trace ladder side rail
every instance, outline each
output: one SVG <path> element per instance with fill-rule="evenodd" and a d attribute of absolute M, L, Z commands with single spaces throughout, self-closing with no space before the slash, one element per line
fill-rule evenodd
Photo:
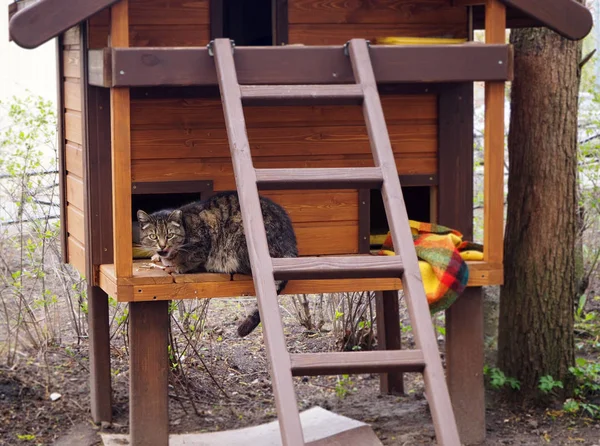
<path fill-rule="evenodd" d="M 231 43 L 229 39 L 214 39 L 214 57 L 232 159 L 235 178 L 243 220 L 243 226 L 247 244 L 255 289 L 262 321 L 265 344 L 270 357 L 271 375 L 276 405 L 283 443 L 287 446 L 302 446 L 304 442 L 291 371 L 291 360 L 286 346 L 273 273 L 272 261 L 269 253 L 266 234 L 256 182 L 256 174 L 253 166 L 243 110 L 241 92 L 236 73 Z"/>
<path fill-rule="evenodd" d="M 406 208 L 391 144 L 372 66 L 367 43 L 364 39 L 351 39 L 348 49 L 356 82 L 362 86 L 364 95 L 363 110 L 375 165 L 381 169 L 383 179 L 382 196 L 390 230 L 397 255 L 401 255 L 404 268 L 402 282 L 417 347 L 422 350 L 426 364 L 423 375 L 426 387 L 429 391 L 427 396 L 439 445 L 461 445 L 436 340 L 413 241 Z"/>

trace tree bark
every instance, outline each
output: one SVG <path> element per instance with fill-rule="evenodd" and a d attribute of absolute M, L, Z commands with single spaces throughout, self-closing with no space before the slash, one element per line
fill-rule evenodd
<path fill-rule="evenodd" d="M 531 399 L 537 391 L 539 377 L 548 375 L 569 385 L 568 369 L 574 362 L 573 301 L 576 289 L 575 252 L 577 225 L 577 126 L 579 75 L 578 65 L 581 55 L 581 44 L 564 39 L 548 29 L 520 29 L 512 31 L 510 40 L 515 49 L 515 79 L 512 85 L 510 130 L 508 140 L 509 159 L 508 204 L 505 238 L 504 285 L 501 290 L 498 365 L 505 374 L 521 380 L 521 390 L 518 397 L 524 400 Z"/>

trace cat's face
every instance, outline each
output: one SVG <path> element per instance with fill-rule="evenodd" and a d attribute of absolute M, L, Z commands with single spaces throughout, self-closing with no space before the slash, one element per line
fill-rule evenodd
<path fill-rule="evenodd" d="M 140 240 L 142 245 L 148 248 L 153 249 L 162 257 L 168 257 L 171 252 L 183 244 L 185 240 L 185 232 L 182 219 L 182 210 L 168 211 L 159 211 L 149 215 L 145 212 L 139 209 L 137 216 L 140 228 Z"/>

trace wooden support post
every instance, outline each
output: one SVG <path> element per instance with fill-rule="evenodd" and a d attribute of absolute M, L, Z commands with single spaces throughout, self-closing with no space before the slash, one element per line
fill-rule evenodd
<path fill-rule="evenodd" d="M 114 263 L 117 277 L 131 277 L 133 272 L 131 193 L 131 159 L 130 136 L 130 95 L 129 88 L 111 88 L 111 122 L 112 186 L 114 242 Z M 122 0 L 111 8 L 111 31 L 110 38 L 112 47 L 129 47 L 129 33 L 128 0 Z"/>
<path fill-rule="evenodd" d="M 486 82 L 485 91 L 484 168 L 484 260 L 490 263 L 501 263 L 503 259 L 504 209 L 504 118 L 505 82 Z M 499 0 L 487 0 L 485 12 L 486 43 L 505 43 L 506 19 L 506 10 L 504 4 Z"/>
<path fill-rule="evenodd" d="M 462 444 L 477 444 L 485 441 L 485 392 L 483 380 L 483 302 L 481 288 L 468 288 L 446 312 L 446 371 L 449 390 Z M 473 83 L 465 83 L 447 87 L 439 95 L 439 160 L 438 219 L 440 224 L 459 230 L 467 240 L 472 239 L 473 223 Z"/>
<path fill-rule="evenodd" d="M 137 302 L 129 304 L 130 311 L 129 319 L 130 365 L 130 445 L 135 446 L 168 446 L 168 356 L 167 352 L 169 316 L 168 311 L 169 301 L 157 301 L 155 302 Z"/>
<path fill-rule="evenodd" d="M 90 393 L 92 418 L 95 423 L 112 422 L 112 399 L 110 357 L 109 315 L 108 296 L 100 287 L 88 285 L 87 291 L 88 297 L 89 349 L 90 373 Z"/>
<path fill-rule="evenodd" d="M 399 315 L 399 300 L 397 291 L 384 291 L 376 293 L 376 310 L 377 326 L 378 346 L 380 350 L 401 350 L 401 333 Z M 382 394 L 404 394 L 403 372 L 392 372 L 390 373 L 380 373 L 380 390 Z"/>
<path fill-rule="evenodd" d="M 466 289 L 456 302 L 446 311 L 446 348 L 447 380 L 456 419 L 462 444 L 468 445 L 479 444 L 485 440 L 486 434 L 485 411 L 485 394 L 483 374 L 484 357 L 483 314 L 483 303 L 482 288 L 477 287 Z"/>

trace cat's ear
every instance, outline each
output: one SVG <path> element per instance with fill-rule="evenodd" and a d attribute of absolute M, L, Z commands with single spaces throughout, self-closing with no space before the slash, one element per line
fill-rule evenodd
<path fill-rule="evenodd" d="M 145 229 L 150 222 L 151 221 L 150 217 L 147 213 L 142 210 L 138 210 L 137 215 L 137 219 L 139 224 L 142 229 Z"/>
<path fill-rule="evenodd" d="M 172 212 L 171 213 L 168 218 L 168 221 L 176 223 L 181 223 L 182 219 L 182 211 L 178 209 L 179 210 L 175 210 Z"/>

